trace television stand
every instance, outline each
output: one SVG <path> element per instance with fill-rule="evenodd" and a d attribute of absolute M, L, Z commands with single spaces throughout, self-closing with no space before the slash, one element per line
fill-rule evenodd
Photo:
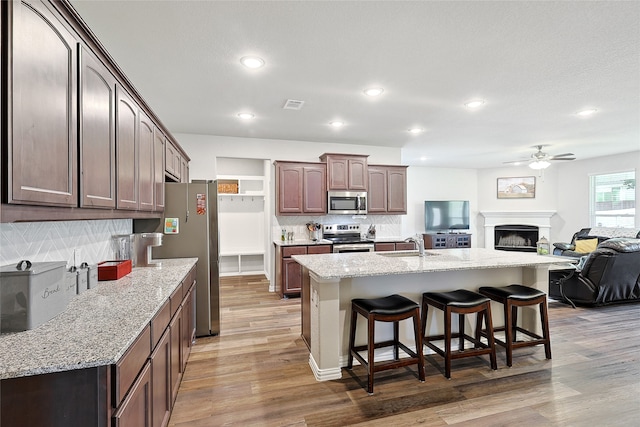
<path fill-rule="evenodd" d="M 463 248 L 471 248 L 471 234 L 456 232 L 428 232 L 423 234 L 423 237 L 425 249 L 440 249 Z"/>

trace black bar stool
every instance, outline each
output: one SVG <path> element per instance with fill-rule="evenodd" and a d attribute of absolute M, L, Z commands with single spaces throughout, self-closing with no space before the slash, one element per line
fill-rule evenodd
<path fill-rule="evenodd" d="M 491 369 L 497 369 L 495 343 L 490 333 L 487 337 L 488 344 L 481 342 L 478 336 L 473 337 L 465 333 L 465 314 L 477 313 L 477 318 L 486 313 L 485 322 L 487 330 L 493 330 L 492 326 L 490 300 L 475 292 L 461 289 L 448 292 L 427 292 L 422 294 L 422 334 L 424 343 L 430 348 L 445 359 L 445 378 L 451 378 L 451 360 L 460 358 L 490 354 Z M 428 305 L 444 311 L 444 335 L 426 335 Z M 458 333 L 452 333 L 451 322 L 453 313 L 459 314 L 459 329 Z M 444 351 L 436 346 L 431 341 L 444 340 Z M 452 338 L 459 338 L 457 351 L 452 351 Z M 465 339 L 475 344 L 473 349 L 464 349 Z"/>
<path fill-rule="evenodd" d="M 496 343 L 506 348 L 507 366 L 512 367 L 513 349 L 517 348 L 540 345 L 544 345 L 546 358 L 551 360 L 551 346 L 548 321 L 547 302 L 547 295 L 543 291 L 533 288 L 517 284 L 513 284 L 505 287 L 480 287 L 479 293 L 497 302 L 503 304 L 504 308 L 505 327 L 494 328 L 494 332 L 501 331 L 505 331 L 505 342 L 495 338 Z M 532 306 L 539 305 L 542 330 L 542 336 L 521 327 L 517 326 L 518 307 Z M 531 340 L 517 341 L 516 332 L 520 332 L 532 338 Z M 481 336 L 489 336 L 488 332 L 480 330 Z"/>
<path fill-rule="evenodd" d="M 354 356 L 368 371 L 368 393 L 373 394 L 374 373 L 385 370 L 416 364 L 418 365 L 419 380 L 424 383 L 425 377 L 420 328 L 419 305 L 411 300 L 400 295 L 395 294 L 386 297 L 371 299 L 353 299 L 349 343 L 348 369 L 352 369 Z M 416 353 L 399 341 L 399 320 L 413 318 L 416 347 Z M 374 342 L 375 321 L 393 322 L 393 339 L 378 343 Z M 355 338 L 358 313 L 368 319 L 368 340 L 366 345 L 355 346 Z M 394 360 L 374 363 L 374 349 L 394 346 Z M 399 348 L 411 357 L 399 359 Z M 367 350 L 367 361 L 357 352 Z"/>

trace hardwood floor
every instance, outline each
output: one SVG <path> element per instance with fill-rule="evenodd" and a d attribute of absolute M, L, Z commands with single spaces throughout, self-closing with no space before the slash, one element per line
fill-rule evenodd
<path fill-rule="evenodd" d="M 308 351 L 300 336 L 300 299 L 281 300 L 277 294 L 268 292 L 268 282 L 261 276 L 223 278 L 221 286 L 221 336 L 198 339 L 191 354 L 169 425 L 179 427 L 236 425 L 241 426 L 340 426 L 351 425 L 384 426 L 513 426 L 633 426 L 640 420 L 640 304 L 575 309 L 551 300 L 549 307 L 553 360 L 546 360 L 542 346 L 516 350 L 512 369 L 506 367 L 504 349 L 498 349 L 498 371 L 491 371 L 487 358 L 470 358 L 453 361 L 452 380 L 447 380 L 427 357 L 425 383 L 419 383 L 415 366 L 377 373 L 373 397 L 366 394 L 366 374 L 362 367 L 356 366 L 352 374 L 345 369 L 341 380 L 317 382 L 308 364 Z"/>

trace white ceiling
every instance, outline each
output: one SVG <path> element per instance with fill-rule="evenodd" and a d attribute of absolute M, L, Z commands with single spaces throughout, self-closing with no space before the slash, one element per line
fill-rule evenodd
<path fill-rule="evenodd" d="M 478 168 L 503 166 L 503 162 L 529 157 L 540 143 L 550 155 L 571 152 L 579 159 L 640 150 L 640 2 L 602 1 L 143 1 L 70 1 L 159 117 L 173 133 L 182 133 L 402 147 L 403 164 Z M 238 61 L 244 55 L 258 55 L 267 62 L 261 70 L 246 70 Z M 384 94 L 374 100 L 363 95 L 363 89 L 373 85 L 384 86 Z M 287 99 L 306 101 L 301 111 L 281 109 Z M 463 103 L 476 98 L 485 99 L 484 107 L 471 112 Z M 590 118 L 579 118 L 575 113 L 587 107 L 599 110 Z M 235 117 L 240 111 L 250 111 L 257 117 L 248 123 Z M 347 124 L 341 129 L 331 128 L 327 122 L 339 118 Z M 416 137 L 406 131 L 416 125 L 426 130 Z"/>

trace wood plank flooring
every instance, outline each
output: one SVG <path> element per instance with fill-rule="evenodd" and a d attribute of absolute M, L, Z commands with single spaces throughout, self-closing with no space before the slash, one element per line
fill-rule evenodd
<path fill-rule="evenodd" d="M 575 309 L 551 300 L 549 307 L 553 360 L 546 360 L 542 346 L 517 350 L 512 368 L 506 368 L 504 350 L 498 349 L 498 371 L 492 371 L 486 358 L 472 358 L 453 361 L 452 380 L 446 380 L 434 363 L 442 367 L 440 358 L 427 358 L 425 384 L 418 381 L 415 366 L 376 374 L 375 395 L 368 396 L 365 389 L 366 373 L 362 367 L 355 367 L 352 373 L 344 369 L 342 380 L 317 382 L 308 364 L 308 351 L 300 336 L 300 300 L 295 298 L 282 301 L 277 294 L 268 292 L 268 283 L 263 276 L 223 277 L 221 287 L 221 335 L 216 337 L 199 338 L 191 354 L 169 425 L 177 427 L 220 426 L 449 426 L 636 426 L 640 421 L 640 304 Z"/>

